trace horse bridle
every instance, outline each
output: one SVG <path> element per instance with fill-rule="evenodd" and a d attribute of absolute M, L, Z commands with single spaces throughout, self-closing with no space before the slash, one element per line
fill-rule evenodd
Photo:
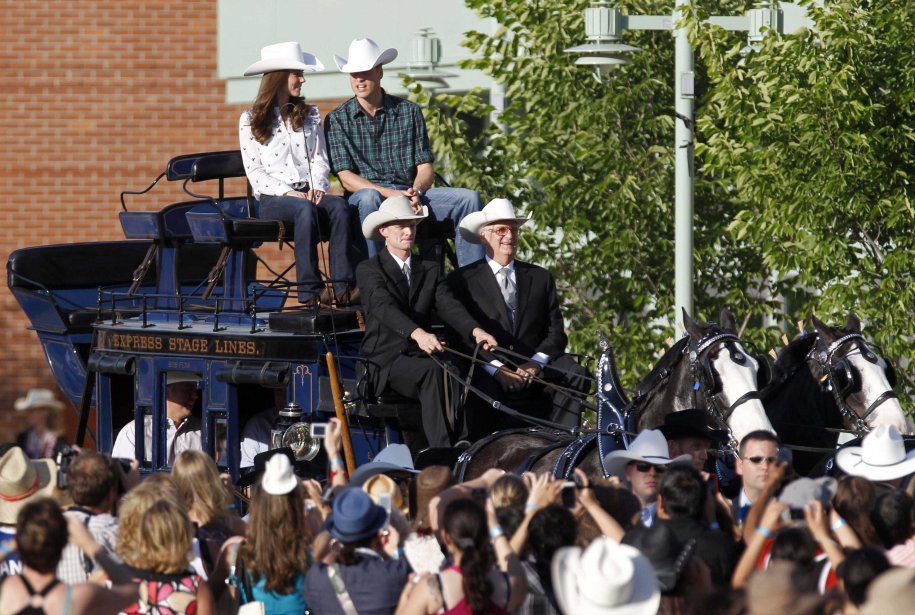
<path fill-rule="evenodd" d="M 702 378 L 700 371 L 707 368 L 700 365 L 700 359 L 704 353 L 722 342 L 726 347 L 739 343 L 743 343 L 737 335 L 732 333 L 720 333 L 705 338 L 694 344 L 690 343 L 688 356 L 691 378 L 694 383 L 693 390 L 694 407 L 699 407 L 697 396 L 698 392 L 701 388 Z M 738 444 L 728 422 L 734 411 L 743 404 L 754 399 L 760 399 L 760 392 L 758 389 L 744 393 L 726 408 L 722 408 L 719 401 L 719 392 L 705 392 L 704 397 L 706 410 L 712 415 L 727 433 L 729 447 L 736 452 Z"/>
<path fill-rule="evenodd" d="M 879 406 L 888 400 L 898 397 L 891 387 L 880 395 L 865 409 L 863 415 L 859 415 L 849 408 L 845 401 L 847 397 L 837 384 L 836 375 L 839 361 L 834 361 L 837 351 L 846 343 L 855 341 L 863 355 L 862 345 L 868 353 L 872 353 L 864 337 L 859 333 L 850 333 L 839 338 L 824 349 L 822 341 L 819 337 L 817 343 L 807 356 L 816 361 L 824 375 L 824 379 L 829 379 L 829 388 L 842 415 L 857 436 L 863 436 L 871 430 L 866 420 Z M 845 354 L 842 360 L 849 355 Z"/>

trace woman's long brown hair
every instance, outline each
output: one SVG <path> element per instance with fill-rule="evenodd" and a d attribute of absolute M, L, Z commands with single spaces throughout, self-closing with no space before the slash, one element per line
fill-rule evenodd
<path fill-rule="evenodd" d="M 275 118 L 273 109 L 277 106 L 278 97 L 280 92 L 287 87 L 289 74 L 294 71 L 274 71 L 264 75 L 252 108 L 251 126 L 253 137 L 264 146 L 272 137 Z M 310 108 L 303 97 L 289 96 L 289 110 L 292 121 L 293 129 L 297 131 L 301 130 Z"/>
<path fill-rule="evenodd" d="M 258 486 L 251 501 L 249 522 L 246 531 L 246 539 L 240 548 L 238 556 L 243 560 L 245 570 L 251 573 L 255 583 L 262 577 L 266 579 L 265 590 L 285 594 L 294 591 L 296 574 L 307 572 L 307 547 L 311 541 L 311 535 L 305 516 L 303 487 L 298 484 L 293 491 L 285 495 L 271 495 Z"/>

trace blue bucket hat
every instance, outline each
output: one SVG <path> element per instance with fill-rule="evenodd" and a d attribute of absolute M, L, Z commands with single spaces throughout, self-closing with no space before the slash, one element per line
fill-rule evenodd
<path fill-rule="evenodd" d="M 367 493 L 360 488 L 350 487 L 341 492 L 334 500 L 332 512 L 327 521 L 326 525 L 331 536 L 344 543 L 358 542 L 370 537 L 383 527 L 387 519 L 387 513 L 384 508 L 375 504 Z"/>

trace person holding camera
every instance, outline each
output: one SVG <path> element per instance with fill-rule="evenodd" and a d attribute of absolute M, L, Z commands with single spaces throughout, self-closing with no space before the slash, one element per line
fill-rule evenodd
<path fill-rule="evenodd" d="M 116 467 L 117 461 L 93 451 L 84 451 L 74 457 L 66 469 L 66 487 L 74 505 L 64 512 L 65 517 L 75 519 L 83 524 L 98 544 L 113 551 L 117 542 L 118 520 L 113 514 L 121 481 L 120 470 Z M 57 571 L 58 578 L 66 584 L 82 583 L 89 580 L 97 565 L 93 559 L 78 547 L 71 543 L 64 549 Z"/>
<path fill-rule="evenodd" d="M 260 206 L 258 216 L 263 219 L 275 219 L 294 224 L 294 244 L 298 298 L 300 303 L 315 306 L 320 303 L 329 305 L 335 296 L 338 303 L 348 303 L 354 296 L 350 286 L 354 270 L 347 254 L 352 242 L 352 222 L 347 204 L 341 197 L 327 196 L 329 165 L 319 111 L 316 106 L 307 104 L 302 94 L 305 72 L 321 72 L 324 65 L 310 53 L 304 53 L 297 41 L 268 45 L 261 50 L 261 60 L 245 69 L 245 76 L 264 74 L 252 108 L 242 113 L 239 122 L 239 140 L 245 172 Z M 330 263 L 335 295 L 321 283 L 316 246 L 319 241 L 318 206 L 327 211 L 330 219 Z"/>

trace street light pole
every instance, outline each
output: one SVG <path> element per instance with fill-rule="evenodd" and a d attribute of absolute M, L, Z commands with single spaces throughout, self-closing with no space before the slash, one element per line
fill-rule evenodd
<path fill-rule="evenodd" d="M 694 151 L 694 52 L 687 38 L 685 28 L 674 29 L 675 47 L 675 256 L 675 298 L 674 315 L 680 331 L 683 327 L 682 316 L 683 310 L 694 315 L 693 284 Z"/>
<path fill-rule="evenodd" d="M 694 148 L 694 53 L 683 28 L 678 28 L 674 25 L 685 20 L 687 7 L 675 10 L 673 16 L 625 15 L 618 9 L 610 6 L 607 0 L 594 0 L 590 8 L 585 9 L 586 32 L 589 43 L 566 49 L 568 53 L 580 54 L 575 64 L 593 67 L 598 80 L 602 80 L 613 67 L 630 63 L 625 54 L 641 50 L 618 43 L 624 30 L 671 30 L 675 40 L 675 305 L 674 321 L 679 332 L 683 331 L 682 308 L 692 315 L 694 306 L 693 284 Z M 769 31 L 782 33 L 786 30 L 778 3 L 774 0 L 765 0 L 742 16 L 713 16 L 708 19 L 709 23 L 730 31 L 747 31 L 749 45 L 745 50 L 752 51 Z M 810 25 L 804 15 L 794 17 L 791 30 Z"/>

